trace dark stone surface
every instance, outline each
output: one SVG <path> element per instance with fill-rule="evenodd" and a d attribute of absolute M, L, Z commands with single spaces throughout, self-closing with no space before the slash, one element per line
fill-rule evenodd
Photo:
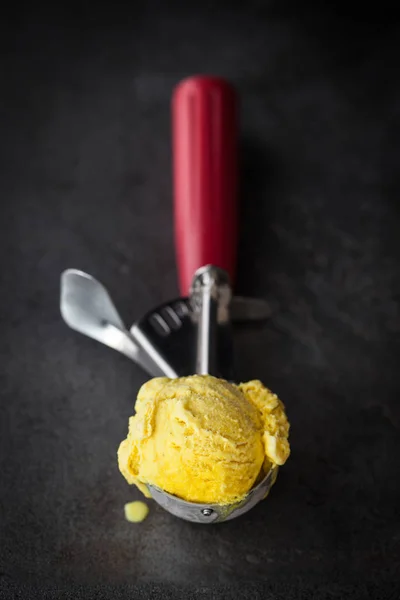
<path fill-rule="evenodd" d="M 1 141 L 1 259 L 0 540 L 0 597 L 5 598 L 339 598 L 398 598 L 400 581 L 399 388 L 400 131 L 399 126 L 398 25 L 381 4 L 369 15 L 342 5 L 274 2 L 202 4 L 200 8 L 150 2 L 128 16 L 121 9 L 100 7 L 73 16 L 68 8 L 31 9 L 3 22 Z M 125 358 L 67 329 L 58 311 L 59 274 L 72 265 L 94 274 L 108 286 L 127 322 L 176 293 L 171 204 L 169 97 L 178 79 L 195 72 L 210 72 L 230 78 L 237 86 L 242 99 L 243 179 L 239 290 L 269 299 L 276 306 L 273 318 L 262 327 L 237 331 L 236 344 L 240 379 L 259 377 L 285 400 L 292 423 L 292 457 L 267 501 L 239 520 L 210 528 L 181 522 L 152 504 L 149 518 L 139 526 L 130 525 L 123 518 L 123 504 L 139 495 L 125 483 L 116 466 L 116 446 L 125 435 L 136 392 L 146 377 Z"/>

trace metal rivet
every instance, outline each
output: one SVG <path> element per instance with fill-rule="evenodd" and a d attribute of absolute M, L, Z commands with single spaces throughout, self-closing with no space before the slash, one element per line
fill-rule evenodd
<path fill-rule="evenodd" d="M 202 511 L 201 511 L 203 515 L 203 516 L 208 517 L 212 515 L 213 514 L 213 510 L 209 508 L 204 508 L 206 509 L 202 509 Z"/>

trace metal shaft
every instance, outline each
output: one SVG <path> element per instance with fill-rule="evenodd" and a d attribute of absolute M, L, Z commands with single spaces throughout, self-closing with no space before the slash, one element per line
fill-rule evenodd
<path fill-rule="evenodd" d="M 217 359 L 218 353 L 218 331 L 219 325 L 227 323 L 229 319 L 229 306 L 231 295 L 228 276 L 226 272 L 213 266 L 206 266 L 196 272 L 192 286 L 191 295 L 194 311 L 196 326 L 196 373 L 203 374 L 219 375 L 219 367 Z"/>
<path fill-rule="evenodd" d="M 216 337 L 217 319 L 217 301 L 212 297 L 211 286 L 205 282 L 201 289 L 201 305 L 197 332 L 196 355 L 196 373 L 201 374 L 208 374 L 217 375 L 216 368 L 216 345 L 217 341 Z"/>

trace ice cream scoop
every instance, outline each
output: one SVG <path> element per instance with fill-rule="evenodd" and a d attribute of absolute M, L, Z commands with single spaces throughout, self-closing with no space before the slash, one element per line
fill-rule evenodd
<path fill-rule="evenodd" d="M 225 380 L 226 386 L 235 380 L 234 373 L 231 327 L 231 312 L 241 320 L 265 318 L 270 314 L 266 302 L 231 297 L 235 276 L 237 227 L 237 104 L 236 95 L 229 82 L 213 77 L 197 76 L 183 80 L 175 90 L 172 103 L 175 243 L 181 297 L 153 309 L 126 331 L 105 289 L 88 275 L 74 270 L 65 271 L 62 278 L 61 310 L 65 320 L 72 327 L 126 354 L 154 376 L 163 374 L 178 380 L 180 376 L 203 375 Z M 218 497 L 192 496 L 184 492 L 188 478 L 182 479 L 180 491 L 152 477 L 137 477 L 137 483 L 143 484 L 147 492 L 168 511 L 186 520 L 208 523 L 231 519 L 247 511 L 267 494 L 276 477 L 279 464 L 283 464 L 284 459 L 266 460 L 258 470 L 261 453 L 256 451 L 257 458 L 251 458 L 252 467 L 239 477 L 244 486 L 240 493 Z M 284 421 L 277 423 L 271 415 L 266 421 L 273 420 L 264 430 L 257 425 L 253 449 L 260 448 L 260 435 L 265 456 L 279 452 L 285 438 Z M 223 423 L 223 416 L 215 413 L 215 436 Z M 212 406 L 204 404 L 202 418 L 212 418 Z M 232 440 L 231 461 L 235 462 L 233 449 L 243 442 Z M 249 403 L 255 405 L 259 415 L 263 414 L 263 404 L 257 407 L 254 398 Z M 217 465 L 219 458 L 213 454 L 209 455 L 211 463 Z M 242 398 L 252 391 L 237 388 Z M 279 435 L 270 429 L 272 422 L 277 426 Z M 128 464 L 135 465 L 134 456 L 129 455 Z M 156 463 L 159 457 L 154 455 L 150 462 Z M 225 405 L 224 414 L 229 415 L 229 407 Z"/>
<path fill-rule="evenodd" d="M 259 381 L 252 381 L 238 386 L 208 375 L 197 375 L 178 379 L 156 378 L 141 386 L 136 403 L 136 414 L 130 420 L 128 437 L 121 443 L 118 453 L 120 470 L 129 483 L 136 484 L 144 494 L 166 502 L 165 507 L 179 516 L 193 520 L 211 522 L 232 518 L 246 511 L 265 495 L 275 479 L 278 467 L 286 461 L 290 452 L 288 440 L 289 425 L 282 402 Z"/>

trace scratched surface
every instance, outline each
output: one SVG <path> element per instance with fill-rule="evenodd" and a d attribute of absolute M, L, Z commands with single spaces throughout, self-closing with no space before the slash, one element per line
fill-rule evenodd
<path fill-rule="evenodd" d="M 131 598 L 398 598 L 400 579 L 399 391 L 400 121 L 400 89 L 396 48 L 399 32 L 395 19 L 379 14 L 337 18 L 328 2 L 323 10 L 308 3 L 220 3 L 220 10 L 150 2 L 130 16 L 100 8 L 73 18 L 67 9 L 32 9 L 3 27 L 1 139 L 0 298 L 1 339 L 0 444 L 0 597 Z M 171 204 L 169 99 L 173 86 L 182 76 L 207 71 L 231 78 L 240 92 L 242 116 L 242 211 L 238 290 L 269 299 L 274 310 L 271 320 L 260 327 L 236 330 L 237 371 L 241 379 L 259 377 L 284 399 L 292 424 L 292 456 L 267 501 L 237 521 L 210 528 L 181 522 L 152 504 L 148 519 L 141 525 L 128 524 L 123 517 L 123 503 L 140 497 L 117 472 L 116 449 L 125 432 L 137 390 L 145 380 L 144 374 L 125 358 L 67 329 L 58 311 L 59 275 L 67 266 L 84 269 L 104 281 L 127 322 L 176 293 Z"/>

